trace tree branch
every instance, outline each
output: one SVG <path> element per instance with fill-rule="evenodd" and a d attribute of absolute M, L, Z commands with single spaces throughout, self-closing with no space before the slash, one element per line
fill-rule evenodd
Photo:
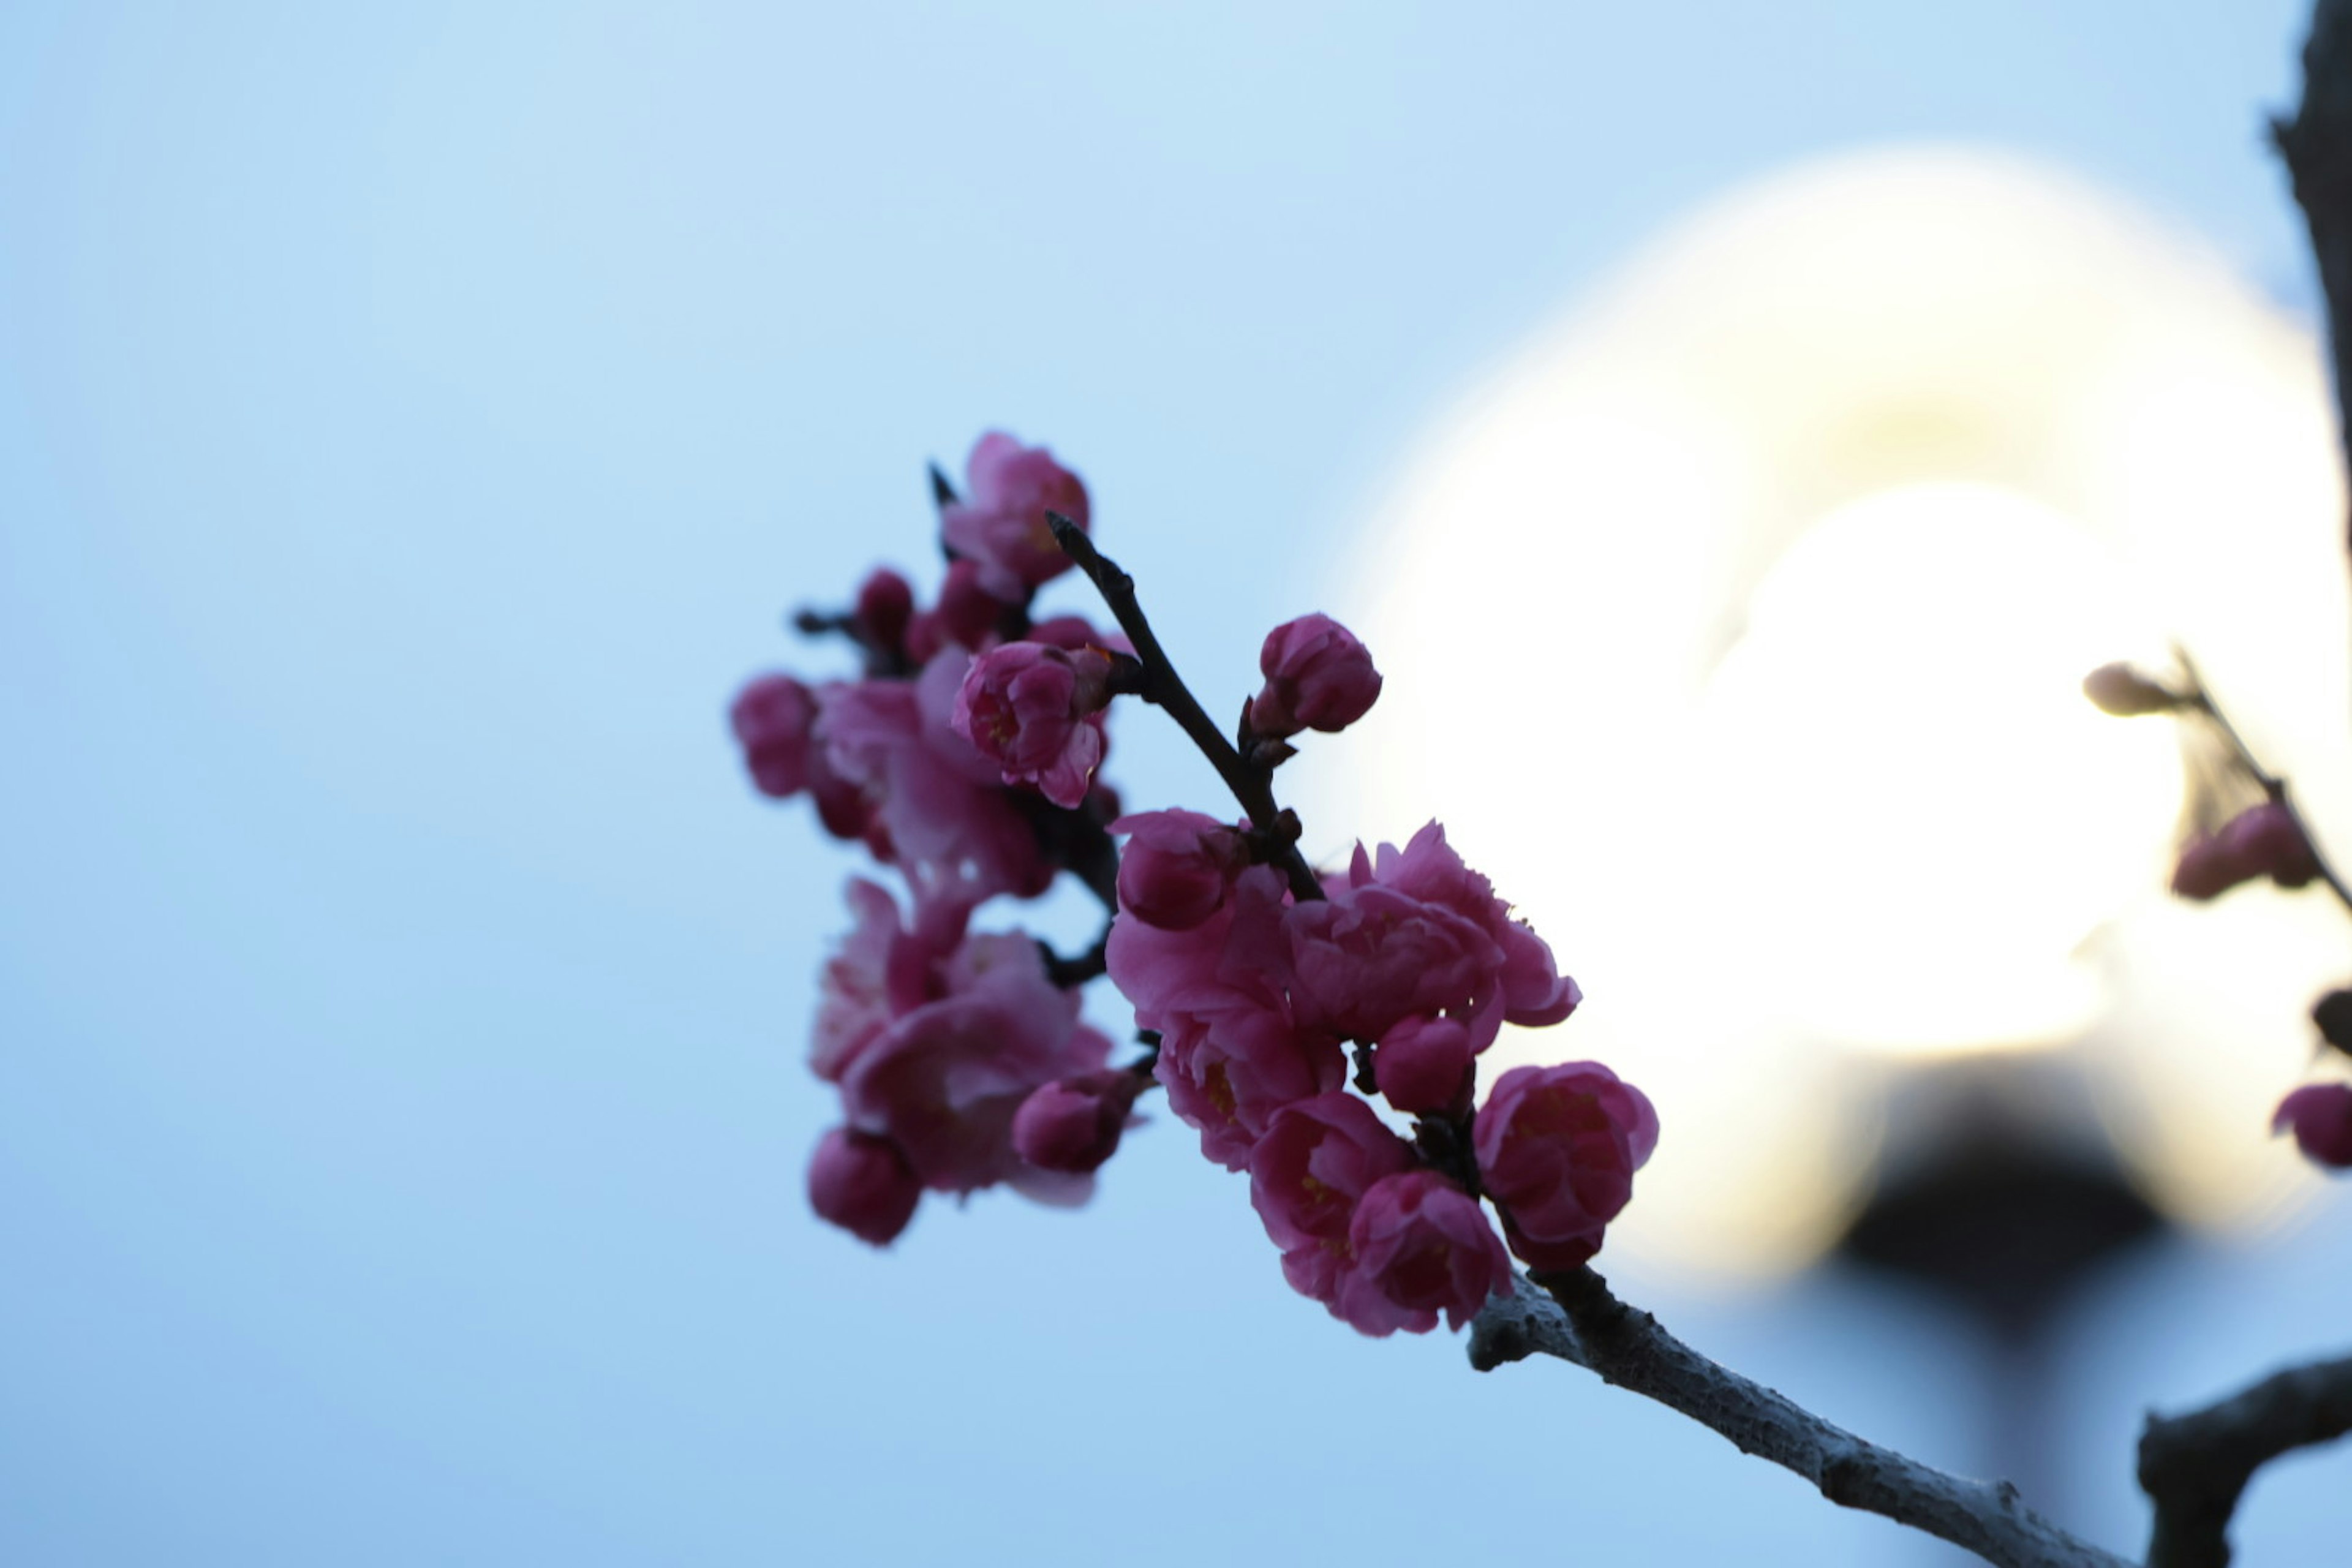
<path fill-rule="evenodd" d="M 2150 1415 L 2139 1445 L 2138 1479 L 2156 1508 L 2147 1568 L 2225 1568 L 2232 1556 L 2225 1531 L 2244 1488 L 2259 1467 L 2294 1448 L 2329 1442 L 2352 1433 L 2352 1357 L 2284 1370 L 2217 1404 L 2173 1418 Z"/>
<path fill-rule="evenodd" d="M 2352 388 L 2352 0 L 2316 0 L 2303 58 L 2305 80 L 2304 100 L 2293 118 L 2273 120 L 2272 136 L 2291 174 L 2294 196 L 2305 215 L 2329 318 L 2333 371 L 2339 407 L 2339 436 L 2352 441 L 2352 415 L 2344 414 Z"/>
<path fill-rule="evenodd" d="M 1270 768 L 1244 759 L 1181 680 L 1141 609 L 1131 576 L 1097 549 L 1089 536 L 1069 519 L 1049 510 L 1046 515 L 1056 543 L 1092 582 L 1132 645 L 1143 669 L 1140 697 L 1166 710 L 1209 761 L 1244 809 L 1253 826 L 1282 847 L 1273 861 L 1284 870 L 1295 898 L 1303 902 L 1323 898 L 1319 881 L 1296 847 L 1296 833 L 1286 831 L 1272 789 Z"/>
<path fill-rule="evenodd" d="M 1588 1268 L 1522 1282 L 1514 1297 L 1491 1299 L 1473 1324 L 1468 1351 L 1472 1365 L 1482 1372 L 1541 1352 L 1595 1371 L 1605 1382 L 1645 1395 L 1710 1427 L 1743 1451 L 1782 1466 L 1812 1483 L 1832 1503 L 1872 1512 L 1945 1540 L 2004 1568 L 2129 1568 L 2125 1560 L 2072 1535 L 2023 1506 L 2013 1485 L 1955 1478 L 1859 1437 L 1808 1412 L 1785 1396 L 1727 1369 L 1674 1338 L 1650 1314 L 1629 1308 L 1611 1294 L 1602 1278 Z"/>

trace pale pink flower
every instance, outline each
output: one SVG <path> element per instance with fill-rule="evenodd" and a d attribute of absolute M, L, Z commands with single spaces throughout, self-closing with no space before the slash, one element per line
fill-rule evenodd
<path fill-rule="evenodd" d="M 1491 1297 L 1513 1292 L 1509 1258 L 1477 1202 L 1433 1170 L 1415 1170 L 1385 1177 L 1371 1185 L 1355 1205 L 1347 1239 L 1353 1261 L 1340 1271 L 1333 1312 L 1366 1335 L 1385 1336 L 1398 1330 L 1424 1333 L 1434 1327 L 1440 1314 L 1458 1331 Z"/>
<path fill-rule="evenodd" d="M 1324 615 L 1314 614 L 1286 623 L 1270 632 L 1262 647 L 1260 664 L 1266 684 L 1249 705 L 1249 727 L 1261 735 L 1285 738 L 1307 728 L 1334 733 L 1361 718 L 1372 707 L 1382 683 L 1363 645 L 1346 628 Z"/>
<path fill-rule="evenodd" d="M 812 1159 L 807 1177 L 811 1205 L 820 1216 L 877 1247 L 886 1246 L 905 1229 L 918 1205 L 923 1186 L 898 1150 L 887 1140 L 846 1128 L 835 1128 L 825 1133 Z"/>
<path fill-rule="evenodd" d="M 941 509 L 942 537 L 949 549 L 978 563 L 981 583 L 996 597 L 1010 603 L 1024 602 L 1034 588 L 1067 570 L 1072 563 L 1055 543 L 1046 521 L 1047 510 L 1061 513 L 1084 530 L 1090 522 L 1088 496 L 1079 478 L 1055 461 L 1046 447 L 1024 447 L 1011 436 L 991 431 L 981 437 L 968 458 L 965 498 Z"/>
<path fill-rule="evenodd" d="M 1029 641 L 1004 644 L 977 657 L 963 678 L 952 710 L 952 729 L 1000 769 L 1004 784 L 1034 783 L 1048 800 L 1069 810 L 1080 805 L 1105 752 L 1104 713 L 1108 702 L 1109 658 L 1098 649 L 1073 653 Z"/>
<path fill-rule="evenodd" d="M 1388 1128 L 1364 1101 L 1343 1092 L 1329 1092 L 1286 1105 L 1274 1114 L 1250 1156 L 1251 1198 L 1270 1237 L 1282 1250 L 1285 1277 L 1301 1293 L 1329 1305 L 1336 1298 L 1340 1273 L 1353 1262 L 1347 1237 L 1356 1203 L 1376 1181 L 1412 1168 L 1415 1162 L 1412 1148 Z"/>
<path fill-rule="evenodd" d="M 2278 1106 L 2273 1123 L 2273 1134 L 2291 1130 L 2303 1153 L 2313 1162 L 2337 1170 L 2352 1168 L 2352 1085 L 2328 1083 L 2307 1085 L 2288 1094 Z"/>
<path fill-rule="evenodd" d="M 1600 1063 L 1576 1062 L 1549 1067 L 1521 1067 L 1502 1074 L 1475 1119 L 1474 1146 L 1485 1191 L 1502 1208 L 1512 1249 L 1533 1267 L 1549 1269 L 1575 1268 L 1599 1250 L 1606 1226 L 1630 1201 L 1633 1175 L 1651 1156 L 1659 1135 L 1656 1115 L 1647 1098 Z"/>
<path fill-rule="evenodd" d="M 1111 822 L 1111 832 L 1130 836 L 1119 855 L 1117 889 L 1120 908 L 1146 924 L 1168 931 L 1186 931 L 1200 925 L 1223 906 L 1234 879 L 1250 864 L 1241 832 L 1204 814 L 1181 809 L 1135 814 Z"/>

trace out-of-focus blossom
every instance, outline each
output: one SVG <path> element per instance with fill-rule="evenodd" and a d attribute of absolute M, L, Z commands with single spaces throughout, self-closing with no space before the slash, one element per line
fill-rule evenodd
<path fill-rule="evenodd" d="M 1494 1295 L 1509 1295 L 1514 1286 L 1508 1257 L 1478 1204 L 1436 1172 L 1420 1169 L 1385 1177 L 1372 1185 L 1356 1205 L 1348 1234 L 1352 1263 L 1340 1271 L 1334 1313 L 1365 1334 L 1381 1337 L 1399 1330 L 1426 1333 L 1443 1314 L 1451 1328 L 1459 1329 Z"/>
<path fill-rule="evenodd" d="M 1050 510 L 1063 515 L 1084 530 L 1090 522 L 1088 496 L 1078 476 L 1055 462 L 1046 447 L 1025 447 L 1009 435 L 992 431 L 982 437 L 968 458 L 965 499 L 941 509 L 942 537 L 949 549 L 976 563 L 980 583 L 997 598 L 1011 603 L 1023 602 L 1034 588 L 1067 570 L 1072 563 L 1055 542 L 1045 514 Z"/>
<path fill-rule="evenodd" d="M 1477 1116 L 1473 1144 L 1486 1193 L 1503 1208 L 1510 1247 L 1533 1267 L 1548 1269 L 1575 1268 L 1600 1249 L 1606 1226 L 1630 1201 L 1633 1173 L 1646 1163 L 1658 1139 L 1658 1120 L 1647 1098 L 1600 1063 L 1576 1062 L 1549 1067 L 1521 1067 L 1502 1074 Z"/>
<path fill-rule="evenodd" d="M 1004 644 L 975 658 L 961 682 L 951 713 L 951 728 L 1001 770 L 1003 783 L 1034 783 L 1047 799 L 1067 809 L 1079 806 L 1105 752 L 1104 713 L 1108 702 L 1109 658 L 1092 648 L 1073 653 L 1031 641 Z"/>
<path fill-rule="evenodd" d="M 924 1186 L 897 1148 L 887 1140 L 846 1128 L 834 1128 L 823 1137 L 807 1171 L 811 1205 L 820 1216 L 877 1247 L 886 1246 L 906 1228 L 917 1206 Z"/>
<path fill-rule="evenodd" d="M 1249 707 L 1249 727 L 1261 735 L 1285 738 L 1307 728 L 1333 733 L 1360 720 L 1376 700 L 1382 682 L 1366 648 L 1349 631 L 1328 616 L 1316 613 L 1286 623 L 1271 631 L 1262 647 L 1260 664 L 1266 683 Z"/>
<path fill-rule="evenodd" d="M 1142 1082 L 1132 1071 L 1106 1071 L 1048 1082 L 1030 1094 L 1015 1114 L 1012 1129 L 1013 1147 L 1024 1161 L 1042 1170 L 1083 1173 L 1096 1170 L 1116 1152 Z"/>
<path fill-rule="evenodd" d="M 961 1193 L 1014 1178 L 1025 1168 L 1011 1143 L 1012 1122 L 1022 1103 L 1044 1083 L 1099 1069 L 1110 1050 L 1107 1037 L 1077 1022 L 1078 995 L 1053 985 L 1035 942 L 1016 932 L 969 935 L 927 975 L 929 1000 L 897 1017 L 848 1058 L 839 1081 L 850 1125 L 893 1141 L 928 1188 Z"/>
<path fill-rule="evenodd" d="M 808 765 L 817 707 L 814 694 L 799 681 L 787 675 L 772 674 L 750 680 L 730 705 L 730 721 L 753 783 L 761 793 L 779 799 L 788 798 L 809 787 Z"/>
<path fill-rule="evenodd" d="M 2320 874 L 2317 860 L 2293 813 L 2284 803 L 2271 800 L 2239 814 L 2210 837 L 2200 837 L 2183 848 L 2174 872 L 2171 889 L 2179 896 L 2200 900 L 2210 900 L 2244 882 L 2267 877 L 2284 888 L 2302 888 Z"/>
<path fill-rule="evenodd" d="M 2315 1163 L 2337 1170 L 2352 1168 L 2352 1084 L 2327 1083 L 2307 1085 L 2288 1094 L 2278 1106 L 2273 1123 L 2273 1134 L 2291 1131 L 2303 1154 Z"/>
<path fill-rule="evenodd" d="M 1119 858 L 1116 889 L 1121 908 L 1147 924 L 1169 931 L 1188 931 L 1201 924 L 1223 907 L 1234 879 L 1248 866 L 1248 855 L 1240 831 L 1204 814 L 1182 809 L 1135 814 L 1111 822 L 1111 831 L 1129 836 Z"/>

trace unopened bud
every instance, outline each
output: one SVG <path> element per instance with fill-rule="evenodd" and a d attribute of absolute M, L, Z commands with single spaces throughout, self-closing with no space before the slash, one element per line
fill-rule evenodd
<path fill-rule="evenodd" d="M 2352 1087 L 2340 1083 L 2307 1085 L 2287 1095 L 2277 1108 L 2273 1123 L 2273 1134 L 2291 1131 L 2304 1154 L 2315 1163 L 2337 1170 L 2352 1168 Z"/>
<path fill-rule="evenodd" d="M 877 1247 L 885 1246 L 903 1231 L 915 1212 L 923 1186 L 898 1147 L 888 1140 L 848 1128 L 835 1128 L 822 1139 L 809 1167 L 808 1183 L 812 1207 L 822 1217 Z"/>
<path fill-rule="evenodd" d="M 1132 1072 L 1107 1071 L 1047 1083 L 1031 1093 L 1016 1111 L 1012 1127 L 1013 1147 L 1024 1161 L 1041 1169 L 1076 1173 L 1090 1173 L 1106 1162 L 1118 1148 L 1131 1107 L 1143 1081 Z"/>
<path fill-rule="evenodd" d="M 2181 707 L 2188 699 L 2167 687 L 2146 677 L 2127 664 L 2119 662 L 2105 665 L 2091 672 L 2082 683 L 2085 696 L 2097 707 L 2112 716 L 2127 717 L 2170 711 Z"/>

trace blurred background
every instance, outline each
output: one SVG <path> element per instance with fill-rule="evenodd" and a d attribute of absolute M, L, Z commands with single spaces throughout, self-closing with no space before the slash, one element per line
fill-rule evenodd
<path fill-rule="evenodd" d="M 1572 1549 L 1637 1562 L 1921 1563 L 1958 1560 L 1564 1365 L 1469 1373 L 1457 1339 L 1363 1342 L 1288 1291 L 1236 1181 L 1165 1121 L 1129 1140 L 1088 1211 L 932 1203 L 887 1256 L 814 1222 L 800 1184 L 832 1099 L 801 1058 L 850 858 L 744 783 L 722 711 L 747 674 L 835 668 L 781 626 L 884 558 L 933 570 L 924 465 L 1003 426 L 1073 464 L 1192 682 L 1222 711 L 1251 689 L 1263 630 L 1313 607 L 1357 623 L 1391 679 L 1380 710 L 1289 772 L 1319 853 L 1444 818 L 1592 998 L 1571 1023 L 1506 1051 L 1610 1059 L 1657 1098 L 1665 1137 L 1601 1265 L 1685 1337 L 1841 1423 L 1946 1468 L 2019 1475 L 2032 1500 L 2118 1551 L 2140 1545 L 2130 1447 L 2144 1408 L 2207 1399 L 2288 1358 L 2343 1346 L 2352 1208 L 2263 1136 L 2266 1109 L 2312 1062 L 2309 995 L 2345 974 L 2340 914 L 2260 889 L 2191 910 L 2159 896 L 2187 775 L 2168 730 L 2099 719 L 2074 690 L 2090 665 L 2187 643 L 2268 762 L 2296 778 L 2326 838 L 2352 844 L 2341 500 L 2311 267 L 2263 122 L 2294 102 L 2302 0 L 2081 5 L 892 6 L 102 6 L 16 0 L 0 12 L 0 1561 L 32 1563 L 1438 1561 Z M 2305 1561 L 2345 1531 L 2341 1454 L 2264 1470 L 2237 1526 L 2246 1562 Z M 1216 807 L 1213 777 L 1150 712 L 1121 716 L 1110 774 L 1134 803 Z"/>

